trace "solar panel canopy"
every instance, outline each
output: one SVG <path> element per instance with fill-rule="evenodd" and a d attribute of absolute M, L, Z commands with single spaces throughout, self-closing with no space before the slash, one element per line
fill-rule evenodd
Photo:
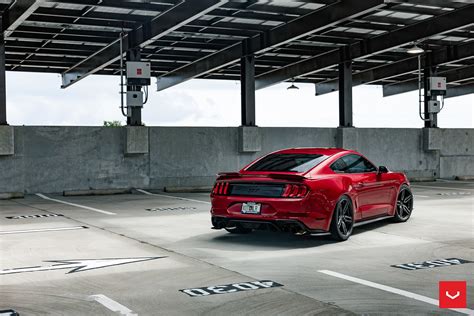
<path fill-rule="evenodd" d="M 241 58 L 250 55 L 255 56 L 255 72 L 256 88 L 261 89 L 283 81 L 315 83 L 318 95 L 338 90 L 338 64 L 346 60 L 352 60 L 353 84 L 375 84 L 384 86 L 384 95 L 390 95 L 417 89 L 418 57 L 407 53 L 407 49 L 415 45 L 423 48 L 422 66 L 434 67 L 437 75 L 447 77 L 450 96 L 474 92 L 474 1 L 412 0 L 367 0 L 361 1 L 337 0 L 261 0 L 239 1 L 205 0 L 134 0 L 68 0 L 64 1 L 0 0 L 5 44 L 6 70 L 62 74 L 62 87 L 67 87 L 92 74 L 116 75 L 120 73 L 120 51 L 140 47 L 142 59 L 152 63 L 152 76 L 156 77 L 159 91 L 193 78 L 241 80 Z"/>

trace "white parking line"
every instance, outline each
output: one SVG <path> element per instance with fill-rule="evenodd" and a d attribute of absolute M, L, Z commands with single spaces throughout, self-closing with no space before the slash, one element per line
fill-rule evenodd
<path fill-rule="evenodd" d="M 437 306 L 439 306 L 439 301 L 428 297 L 410 292 L 392 287 L 377 283 L 350 276 L 332 271 L 328 270 L 319 270 L 318 272 L 328 275 L 343 279 L 370 287 L 378 289 L 410 298 L 430 304 Z M 474 310 L 464 308 L 462 309 L 450 309 L 450 310 L 464 314 L 469 315 L 474 315 Z"/>
<path fill-rule="evenodd" d="M 86 229 L 89 227 L 83 226 L 76 226 L 72 227 L 53 228 L 37 229 L 25 230 L 5 231 L 0 231 L 0 235 L 12 234 L 23 233 L 39 232 L 54 231 L 74 230 L 81 229 Z"/>
<path fill-rule="evenodd" d="M 140 192 L 147 195 L 164 197 L 181 200 L 195 202 L 209 204 L 207 205 L 211 204 L 210 202 L 198 200 L 185 198 L 173 196 L 161 194 L 157 194 L 153 193 L 140 189 L 136 189 L 136 191 Z"/>
<path fill-rule="evenodd" d="M 464 188 L 457 188 L 449 187 L 433 186 L 417 185 L 413 185 L 413 184 L 410 186 L 417 188 L 421 188 L 438 189 L 456 190 L 458 190 L 473 191 L 474 189 Z"/>
<path fill-rule="evenodd" d="M 419 195 L 415 194 L 414 196 L 416 197 L 429 198 L 429 196 L 421 195 Z"/>
<path fill-rule="evenodd" d="M 115 213 L 106 211 L 90 207 L 73 203 L 67 202 L 65 201 L 52 198 L 51 198 L 39 193 L 36 194 L 36 195 L 46 200 L 54 201 L 55 202 L 64 204 L 76 207 L 85 209 L 96 212 L 108 215 L 118 215 Z"/>
<path fill-rule="evenodd" d="M 474 184 L 474 182 L 473 181 L 465 180 L 454 180 L 440 179 L 436 179 L 436 182 L 444 182 L 448 183 L 463 184 Z"/>
<path fill-rule="evenodd" d="M 121 315 L 128 316 L 135 316 L 139 315 L 135 313 L 131 310 L 125 306 L 115 301 L 104 295 L 100 294 L 96 295 L 92 295 L 88 297 L 91 300 L 93 300 L 99 303 L 108 309 Z"/>

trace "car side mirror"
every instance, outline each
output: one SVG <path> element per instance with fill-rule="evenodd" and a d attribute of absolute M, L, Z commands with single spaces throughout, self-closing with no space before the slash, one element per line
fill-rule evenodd
<path fill-rule="evenodd" d="M 379 174 L 386 173 L 390 172 L 389 171 L 387 167 L 383 166 L 379 166 L 378 171 Z"/>

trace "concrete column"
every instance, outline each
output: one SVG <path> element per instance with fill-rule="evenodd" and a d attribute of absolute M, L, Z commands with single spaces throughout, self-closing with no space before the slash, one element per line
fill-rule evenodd
<path fill-rule="evenodd" d="M 11 126 L 0 125 L 0 157 L 3 156 L 9 156 L 14 155 L 15 152 L 14 147 L 14 128 L 15 127 Z M 0 180 L 1 182 L 1 178 L 0 176 Z"/>
<path fill-rule="evenodd" d="M 253 54 L 245 56 L 241 58 L 241 126 L 256 126 L 255 105 L 255 58 Z"/>
<path fill-rule="evenodd" d="M 5 53 L 5 43 L 4 39 L 3 30 L 0 35 L 0 125 L 8 125 L 7 123 L 6 112 L 6 80 Z M 2 20 L 0 18 L 0 24 Z"/>
<path fill-rule="evenodd" d="M 427 92 L 427 88 L 429 84 L 428 78 L 435 75 L 436 70 L 432 63 L 432 57 L 431 53 L 425 53 L 425 63 L 423 83 L 424 87 L 424 118 L 430 118 L 423 123 L 425 123 L 424 128 L 433 128 L 437 127 L 437 113 L 428 113 L 428 102 L 436 98 L 433 96 L 428 96 Z"/>
<path fill-rule="evenodd" d="M 336 140 L 336 146 L 339 148 L 350 149 L 355 150 L 359 150 L 359 133 L 358 129 L 352 128 L 342 127 L 338 127 L 337 129 Z"/>
<path fill-rule="evenodd" d="M 144 126 L 126 126 L 126 131 L 125 154 L 128 155 L 145 154 L 149 153 L 149 128 Z"/>
<path fill-rule="evenodd" d="M 261 151 L 261 147 L 262 137 L 261 132 L 259 127 L 255 126 L 240 126 L 238 129 L 238 151 L 241 153 L 252 153 Z"/>
<path fill-rule="evenodd" d="M 142 124 L 142 107 L 129 107 L 127 108 L 129 115 L 127 118 L 127 125 L 130 126 L 141 126 Z M 139 48 L 135 49 L 132 49 L 128 51 L 127 50 L 126 59 L 128 61 L 141 61 L 141 53 Z M 135 86 L 133 87 L 127 86 L 127 91 L 140 91 L 142 87 L 140 86 Z"/>
<path fill-rule="evenodd" d="M 352 60 L 344 60 L 339 65 L 339 127 L 353 127 L 352 97 Z"/>

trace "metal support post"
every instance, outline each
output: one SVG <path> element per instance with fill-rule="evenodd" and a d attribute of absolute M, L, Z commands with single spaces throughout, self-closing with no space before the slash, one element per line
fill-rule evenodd
<path fill-rule="evenodd" d="M 4 31 L 0 32 L 0 125 L 8 125 L 7 123 L 6 112 L 6 76 L 5 71 L 6 73 L 5 60 L 5 44 L 3 32 Z M 1 24 L 1 20 L 0 18 L 0 22 Z"/>
<path fill-rule="evenodd" d="M 339 77 L 339 127 L 353 127 L 352 97 L 352 61 L 348 59 L 347 53 L 345 48 L 341 48 L 341 61 L 338 68 L 339 74 L 338 79 Z"/>
<path fill-rule="evenodd" d="M 425 120 L 425 128 L 432 128 L 437 127 L 437 113 L 429 113 L 429 108 L 428 101 L 436 99 L 436 96 L 429 96 L 428 93 L 429 78 L 435 75 L 436 71 L 436 67 L 433 66 L 432 59 L 432 53 L 425 53 L 425 67 L 423 71 L 424 73 L 423 83 L 424 87 L 424 117 L 430 120 Z"/>
<path fill-rule="evenodd" d="M 128 105 L 127 109 L 129 116 L 128 114 L 127 121 L 127 125 L 132 126 L 142 126 L 142 107 L 129 107 Z M 126 58 L 127 61 L 141 61 L 141 55 L 140 48 L 136 48 L 127 51 Z M 127 91 L 141 91 L 142 87 L 143 86 L 128 86 L 127 84 Z"/>
<path fill-rule="evenodd" d="M 242 126 L 256 126 L 255 103 L 255 56 L 252 54 L 245 54 L 248 48 L 244 40 L 244 53 L 241 59 L 241 120 Z"/>

